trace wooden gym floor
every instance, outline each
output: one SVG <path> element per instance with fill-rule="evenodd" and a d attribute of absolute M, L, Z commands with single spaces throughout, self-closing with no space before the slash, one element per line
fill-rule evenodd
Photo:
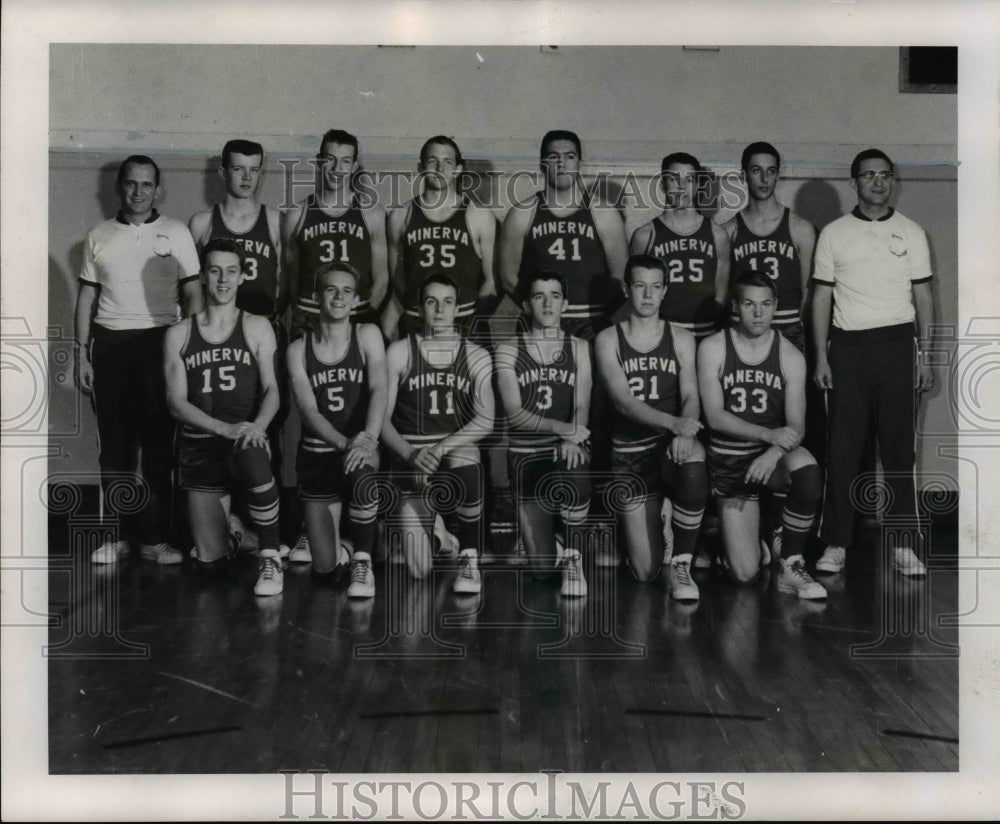
<path fill-rule="evenodd" d="M 418 772 L 613 772 L 956 771 L 959 765 L 957 629 L 938 625 L 957 612 L 956 532 L 936 530 L 926 579 L 906 579 L 875 562 L 879 532 L 869 527 L 843 574 L 819 577 L 830 593 L 826 603 L 804 602 L 776 591 L 769 577 L 740 589 L 715 571 L 700 572 L 701 601 L 690 605 L 670 601 L 662 584 L 637 584 L 625 567 L 588 570 L 590 593 L 585 599 L 562 599 L 556 587 L 504 563 L 484 567 L 484 593 L 479 599 L 452 595 L 453 568 L 444 563 L 427 582 L 410 581 L 402 567 L 378 564 L 375 601 L 348 601 L 345 582 L 319 586 L 304 567 L 286 568 L 283 596 L 254 597 L 255 563 L 245 558 L 229 580 L 203 580 L 193 569 L 126 560 L 113 569 L 92 567 L 87 547 L 73 547 L 65 522 L 50 521 L 50 647 L 48 651 L 49 765 L 52 774 L 153 773 L 272 773 L 284 769 L 353 773 Z"/>

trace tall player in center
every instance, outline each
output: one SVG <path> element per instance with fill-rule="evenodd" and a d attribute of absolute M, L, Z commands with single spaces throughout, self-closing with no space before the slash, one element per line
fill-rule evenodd
<path fill-rule="evenodd" d="M 461 331 L 481 340 L 489 337 L 484 324 L 498 302 L 494 270 L 494 261 L 497 221 L 490 211 L 469 201 L 459 190 L 464 161 L 457 143 L 448 136 L 438 135 L 428 139 L 421 148 L 418 179 L 422 181 L 422 190 L 403 207 L 390 211 L 387 226 L 389 269 L 397 302 L 390 306 L 403 313 L 399 320 L 399 337 L 423 330 L 423 314 L 419 294 L 423 281 L 433 273 L 443 273 L 456 283 L 459 291 L 455 322 Z M 393 320 L 387 308 L 385 325 L 390 333 Z"/>

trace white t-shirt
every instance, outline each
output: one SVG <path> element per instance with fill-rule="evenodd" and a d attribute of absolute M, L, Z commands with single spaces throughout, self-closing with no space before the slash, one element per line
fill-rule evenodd
<path fill-rule="evenodd" d="M 158 215 L 154 220 L 137 226 L 114 219 L 104 221 L 88 233 L 85 245 L 80 281 L 100 286 L 95 322 L 111 330 L 143 329 L 174 324 L 179 318 L 179 285 L 182 280 L 198 275 L 200 268 L 199 258 L 192 238 L 184 222 Z"/>
<path fill-rule="evenodd" d="M 929 280 L 932 276 L 928 244 L 924 230 L 915 222 L 895 211 L 886 219 L 873 221 L 858 216 L 856 211 L 836 219 L 821 231 L 816 245 L 813 277 L 817 282 L 832 286 L 834 291 L 833 326 L 847 332 L 911 323 L 916 319 L 912 298 L 912 284 Z"/>

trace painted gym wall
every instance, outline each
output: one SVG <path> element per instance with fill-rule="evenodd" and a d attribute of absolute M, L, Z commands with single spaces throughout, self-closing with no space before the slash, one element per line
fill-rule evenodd
<path fill-rule="evenodd" d="M 875 144 L 888 151 L 900 167 L 897 206 L 927 229 L 937 276 L 935 296 L 939 323 L 957 322 L 956 96 L 899 94 L 897 48 L 722 48 L 718 51 L 685 51 L 678 47 L 607 48 L 563 47 L 554 54 L 530 47 L 147 46 L 86 44 L 50 47 L 49 324 L 51 338 L 71 340 L 76 284 L 86 230 L 117 210 L 113 174 L 128 153 L 152 154 L 162 165 L 161 212 L 184 220 L 223 196 L 215 170 L 223 142 L 237 136 L 260 140 L 269 152 L 261 197 L 274 205 L 306 195 L 312 175 L 307 160 L 316 153 L 321 132 L 335 125 L 360 135 L 363 165 L 370 171 L 413 172 L 421 142 L 433 133 L 451 134 L 463 148 L 469 170 L 494 173 L 497 218 L 509 207 L 505 182 L 513 171 L 537 168 L 538 140 L 547 128 L 571 128 L 584 138 L 585 173 L 608 172 L 614 184 L 632 172 L 645 192 L 663 154 L 674 149 L 692 152 L 717 174 L 734 171 L 744 144 L 767 138 L 782 150 L 784 166 L 778 197 L 821 227 L 855 204 L 846 169 L 856 151 Z M 79 473 L 81 482 L 96 481 L 96 427 L 88 403 L 73 390 L 62 344 L 54 342 L 50 356 L 50 428 L 54 472 Z M 954 443 L 952 414 L 943 373 L 921 414 L 922 439 L 918 465 L 923 473 L 950 477 L 947 487 L 958 489 L 955 461 L 937 456 L 939 443 Z M 624 214 L 629 232 L 654 214 L 655 209 L 630 204 Z M 286 164 L 297 158 L 294 190 Z M 516 194 L 530 192 L 529 181 L 521 181 Z"/>

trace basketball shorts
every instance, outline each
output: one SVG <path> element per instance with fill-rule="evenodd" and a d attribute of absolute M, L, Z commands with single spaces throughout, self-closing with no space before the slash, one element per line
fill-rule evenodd
<path fill-rule="evenodd" d="M 226 493 L 238 482 L 234 463 L 237 452 L 234 441 L 218 436 L 196 438 L 182 435 L 179 440 L 178 457 L 177 461 L 180 487 L 184 490 Z"/>
<path fill-rule="evenodd" d="M 480 504 L 483 496 L 483 469 L 481 464 L 463 464 L 454 467 L 446 466 L 443 460 L 437 472 L 433 473 L 429 478 L 413 470 L 411 465 L 399 459 L 393 459 L 389 467 L 392 481 L 403 497 L 427 497 L 429 504 L 438 512 L 451 512 L 459 507 Z"/>
<path fill-rule="evenodd" d="M 575 508 L 589 503 L 591 496 L 591 482 L 588 463 L 570 470 L 558 452 L 558 445 L 529 452 L 508 451 L 509 476 L 516 500 L 530 502 L 549 501 L 553 503 L 559 502 L 563 508 Z"/>
<path fill-rule="evenodd" d="M 758 450 L 747 454 L 735 455 L 720 452 L 709 446 L 707 453 L 707 463 L 710 489 L 713 495 L 728 498 L 742 498 L 750 500 L 757 500 L 761 492 L 766 490 L 783 491 L 788 488 L 789 478 L 780 461 L 766 484 L 748 484 L 745 480 L 746 473 L 753 462 L 770 447 L 763 443 Z"/>
<path fill-rule="evenodd" d="M 660 438 L 649 448 L 636 451 L 626 451 L 613 445 L 611 456 L 611 467 L 614 474 L 631 476 L 638 485 L 637 494 L 643 498 L 664 494 L 667 489 L 663 475 L 666 452 L 674 435 L 667 435 Z"/>
<path fill-rule="evenodd" d="M 376 467 L 364 465 L 349 473 L 344 470 L 344 451 L 319 452 L 303 449 L 300 444 L 296 456 L 296 468 L 299 496 L 302 501 L 340 502 L 346 498 L 352 500 L 360 494 L 363 500 L 376 494 L 374 489 L 365 492 L 356 488 L 363 479 L 375 472 Z"/>

